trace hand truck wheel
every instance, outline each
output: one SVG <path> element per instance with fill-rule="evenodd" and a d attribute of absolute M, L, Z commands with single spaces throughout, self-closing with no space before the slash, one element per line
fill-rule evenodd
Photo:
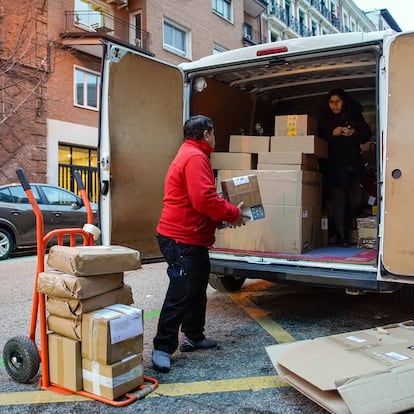
<path fill-rule="evenodd" d="M 38 351 L 34 343 L 30 338 L 22 336 L 17 336 L 8 340 L 5 345 L 3 351 L 3 357 L 4 365 L 9 375 L 16 381 L 20 383 L 29 383 L 38 372 L 40 363 L 40 359 Z"/>

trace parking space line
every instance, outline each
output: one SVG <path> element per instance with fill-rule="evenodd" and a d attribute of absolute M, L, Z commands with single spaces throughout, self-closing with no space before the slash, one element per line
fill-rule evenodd
<path fill-rule="evenodd" d="M 248 298 L 257 292 L 257 289 L 254 290 L 255 293 L 249 292 L 229 293 L 229 296 L 244 309 L 249 316 L 250 316 L 266 331 L 279 343 L 287 343 L 294 342 L 295 338 L 292 336 L 278 324 L 273 320 L 263 311 Z"/>
<path fill-rule="evenodd" d="M 203 394 L 242 391 L 252 391 L 273 388 L 278 388 L 287 386 L 289 385 L 276 375 L 274 376 L 250 377 L 211 381 L 204 381 L 184 383 L 161 384 L 151 393 L 144 398 L 150 398 L 166 396 L 175 397 L 197 394 Z M 0 406 L 25 405 L 45 403 L 65 403 L 85 401 L 90 401 L 90 399 L 77 394 L 65 395 L 43 390 L 31 391 L 0 393 Z"/>

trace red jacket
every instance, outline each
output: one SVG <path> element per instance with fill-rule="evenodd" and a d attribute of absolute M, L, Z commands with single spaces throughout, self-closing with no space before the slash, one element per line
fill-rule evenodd
<path fill-rule="evenodd" d="M 158 233 L 179 242 L 207 247 L 212 245 L 215 240 L 214 234 L 218 222 L 225 221 L 232 223 L 239 217 L 239 209 L 219 196 L 216 190 L 213 172 L 209 158 L 213 148 L 203 141 L 187 139 L 181 146 L 166 175 L 164 186 L 163 208 L 157 229 Z"/>

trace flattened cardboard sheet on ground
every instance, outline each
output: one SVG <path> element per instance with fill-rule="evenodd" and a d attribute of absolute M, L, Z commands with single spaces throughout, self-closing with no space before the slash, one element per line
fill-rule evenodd
<path fill-rule="evenodd" d="M 291 343 L 268 346 L 266 350 L 279 375 L 293 387 L 331 413 L 338 414 L 384 414 L 397 413 L 414 407 L 414 321 L 408 321 L 392 325 Z"/>

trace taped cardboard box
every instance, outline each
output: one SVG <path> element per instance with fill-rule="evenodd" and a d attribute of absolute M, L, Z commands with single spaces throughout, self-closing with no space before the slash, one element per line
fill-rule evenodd
<path fill-rule="evenodd" d="M 115 363 L 128 355 L 137 353 L 142 351 L 143 319 L 143 310 L 120 304 L 116 304 L 88 313 L 82 314 L 82 357 L 108 365 Z"/>
<path fill-rule="evenodd" d="M 221 169 L 225 168 L 230 169 L 255 169 L 257 165 L 257 154 L 242 153 L 238 153 L 234 152 L 233 153 L 227 152 L 213 152 L 210 157 L 211 164 L 213 169 Z"/>
<path fill-rule="evenodd" d="M 412 383 L 414 372 L 414 331 L 413 320 L 407 322 L 393 325 L 302 341 L 290 344 L 275 345 L 265 348 L 272 362 L 281 377 L 292 386 L 330 412 L 336 414 L 364 414 L 395 413 L 414 408 L 414 390 Z"/>
<path fill-rule="evenodd" d="M 301 152 L 263 152 L 258 154 L 258 164 L 257 169 L 284 169 L 316 171 L 318 170 L 318 157 L 314 154 L 305 154 Z"/>
<path fill-rule="evenodd" d="M 118 303 L 126 305 L 130 305 L 134 302 L 131 288 L 128 284 L 122 287 L 87 299 L 63 299 L 51 297 L 47 297 L 46 308 L 49 314 L 50 314 L 70 319 L 81 319 L 82 314 L 94 311 L 95 310 Z"/>
<path fill-rule="evenodd" d="M 255 174 L 257 177 L 260 189 L 260 194 L 263 205 L 305 206 L 315 206 L 320 208 L 322 200 L 322 177 L 321 173 L 309 171 L 279 170 L 246 170 L 242 171 L 234 170 L 219 170 L 217 174 L 217 181 L 220 182 L 239 175 L 241 173 L 246 175 Z M 218 185 L 218 192 L 222 188 Z"/>
<path fill-rule="evenodd" d="M 267 215 L 263 220 L 259 220 L 248 225 L 239 227 L 232 229 L 221 229 L 216 231 L 215 236 L 216 240 L 214 246 L 216 248 L 250 251 L 250 252 L 299 254 L 320 247 L 320 224 L 321 214 L 319 208 L 310 206 L 306 207 L 296 206 L 283 206 L 263 205 Z"/>
<path fill-rule="evenodd" d="M 328 156 L 328 147 L 327 142 L 318 137 L 313 135 L 297 136 L 294 137 L 290 136 L 277 135 L 279 136 L 272 136 L 270 142 L 270 152 L 301 152 L 307 154 L 314 154 L 320 158 L 326 159 Z"/>
<path fill-rule="evenodd" d="M 82 374 L 81 351 L 81 347 L 80 342 L 54 333 L 48 333 L 48 340 L 49 374 L 50 382 L 53 384 L 58 385 L 72 391 L 77 391 L 82 390 Z"/>
<path fill-rule="evenodd" d="M 103 275 L 97 275 L 93 277 L 80 277 L 55 270 L 50 270 L 48 271 L 39 273 L 37 291 L 43 293 L 51 297 L 73 299 L 85 299 L 105 293 L 123 286 L 123 272 Z"/>
<path fill-rule="evenodd" d="M 47 263 L 49 267 L 57 270 L 77 276 L 86 276 L 99 275 L 122 272 L 130 270 L 135 270 L 141 268 L 140 256 L 139 252 L 126 247 L 113 245 L 111 246 L 80 246 L 74 247 L 55 245 L 50 248 Z"/>
<path fill-rule="evenodd" d="M 229 143 L 229 152 L 255 153 L 264 152 L 268 152 L 270 147 L 270 136 L 259 136 L 237 135 L 231 135 Z M 228 166 L 224 168 L 229 168 Z"/>
<path fill-rule="evenodd" d="M 244 215 L 248 215 L 252 221 L 263 219 L 265 216 L 265 212 L 262 203 L 258 180 L 256 175 L 246 175 L 242 176 L 234 177 L 221 181 L 221 186 L 224 199 L 225 198 L 234 205 L 238 205 L 243 202 L 242 210 Z"/>
<path fill-rule="evenodd" d="M 317 121 L 312 117 L 306 114 L 292 114 L 290 115 L 279 115 L 275 117 L 275 135 L 288 136 L 295 136 L 312 135 L 317 134 Z"/>
<path fill-rule="evenodd" d="M 132 355 L 118 362 L 111 365 L 106 365 L 86 359 L 82 359 L 83 390 L 88 392 L 114 400 L 142 385 L 144 381 L 143 376 L 142 354 Z"/>

